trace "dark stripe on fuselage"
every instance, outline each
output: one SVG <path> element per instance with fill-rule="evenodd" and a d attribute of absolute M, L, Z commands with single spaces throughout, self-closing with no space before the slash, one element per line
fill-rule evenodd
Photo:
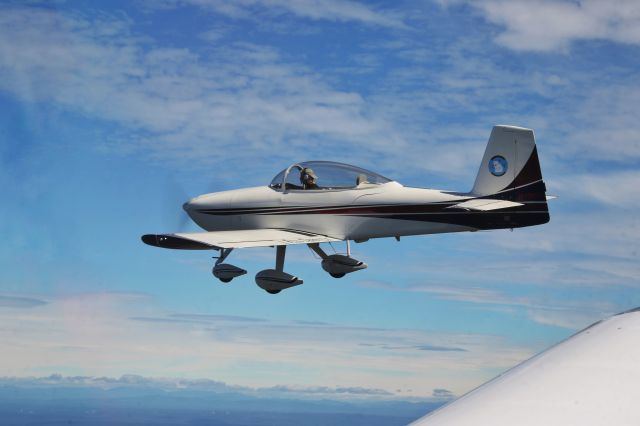
<path fill-rule="evenodd" d="M 384 219 L 391 219 L 424 222 L 440 223 L 454 225 L 458 225 L 483 230 L 513 228 L 523 227 L 543 224 L 549 222 L 550 218 L 547 210 L 541 211 L 513 211 L 483 211 L 455 212 L 424 214 L 406 214 L 384 215 L 364 215 L 362 216 Z"/>
<path fill-rule="evenodd" d="M 370 205 L 345 205 L 323 206 L 273 206 L 267 207 L 245 208 L 211 209 L 206 209 L 196 210 L 200 213 L 215 215 L 259 214 L 294 214 L 298 213 L 311 214 L 329 212 L 333 213 L 340 210 L 357 208 L 362 209 L 379 208 L 383 207 L 394 208 L 400 206 L 416 206 L 418 205 L 396 204 L 372 204 Z M 464 200 L 457 201 L 437 202 L 426 204 L 425 205 L 439 206 L 437 205 L 446 206 L 454 205 Z"/>
<path fill-rule="evenodd" d="M 464 199 L 420 204 L 381 204 L 359 205 L 317 206 L 279 206 L 244 208 L 208 209 L 197 210 L 199 213 L 224 216 L 229 215 L 257 214 L 262 215 L 320 214 L 362 215 L 381 214 L 408 214 L 415 213 L 419 214 L 455 211 L 459 210 L 466 211 L 466 209 L 452 207 L 458 204 L 473 199 L 498 199 L 523 203 L 530 206 L 535 205 L 544 205 L 546 209 L 545 185 L 541 180 L 518 188 L 506 190 L 496 194 L 480 197 L 469 197 Z M 538 206 L 533 209 L 539 210 Z"/>

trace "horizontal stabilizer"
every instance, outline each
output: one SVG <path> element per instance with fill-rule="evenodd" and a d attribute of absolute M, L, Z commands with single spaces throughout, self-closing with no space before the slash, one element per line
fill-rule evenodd
<path fill-rule="evenodd" d="M 289 229 L 255 229 L 251 230 L 217 231 L 211 232 L 165 234 L 159 235 L 150 234 L 142 237 L 143 242 L 150 245 L 164 248 L 181 249 L 208 249 L 231 248 L 261 247 L 270 246 L 317 243 L 339 241 L 339 239 L 327 236 L 304 231 Z"/>
<path fill-rule="evenodd" d="M 488 211 L 508 208 L 520 206 L 525 204 L 503 200 L 493 199 L 472 199 L 458 204 L 453 205 L 447 208 L 457 208 L 469 210 L 484 211 Z"/>

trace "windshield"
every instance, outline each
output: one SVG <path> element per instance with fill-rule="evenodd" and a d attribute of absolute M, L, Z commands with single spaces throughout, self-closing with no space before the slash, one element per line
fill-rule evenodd
<path fill-rule="evenodd" d="M 384 184 L 392 180 L 373 172 L 357 167 L 340 163 L 324 161 L 310 161 L 295 164 L 277 174 L 271 182 L 270 187 L 274 189 L 281 189 L 283 182 L 286 178 L 285 189 L 321 189 L 325 190 L 334 189 L 344 189 L 355 188 L 361 185 L 370 184 Z"/>

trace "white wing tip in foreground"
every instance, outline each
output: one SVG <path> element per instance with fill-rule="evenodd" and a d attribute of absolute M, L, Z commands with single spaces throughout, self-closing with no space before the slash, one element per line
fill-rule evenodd
<path fill-rule="evenodd" d="M 412 425 L 430 426 L 447 425 L 539 426 L 568 425 L 593 426 L 598 425 L 640 425 L 640 405 L 638 401 L 638 385 L 640 381 L 640 308 L 635 308 L 597 322 L 506 372 L 445 406 L 416 421 Z"/>

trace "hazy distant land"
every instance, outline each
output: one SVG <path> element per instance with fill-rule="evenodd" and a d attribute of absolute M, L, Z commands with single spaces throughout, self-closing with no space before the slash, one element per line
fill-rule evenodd
<path fill-rule="evenodd" d="M 0 417 L 2 425 L 142 425 L 218 425 L 222 426 L 259 425 L 404 425 L 443 404 L 446 400 L 400 400 L 388 397 L 383 390 L 360 388 L 310 388 L 292 389 L 282 386 L 258 389 L 230 385 L 210 380 L 152 379 L 130 375 L 119 378 L 67 377 L 54 375 L 43 378 L 0 378 Z"/>

